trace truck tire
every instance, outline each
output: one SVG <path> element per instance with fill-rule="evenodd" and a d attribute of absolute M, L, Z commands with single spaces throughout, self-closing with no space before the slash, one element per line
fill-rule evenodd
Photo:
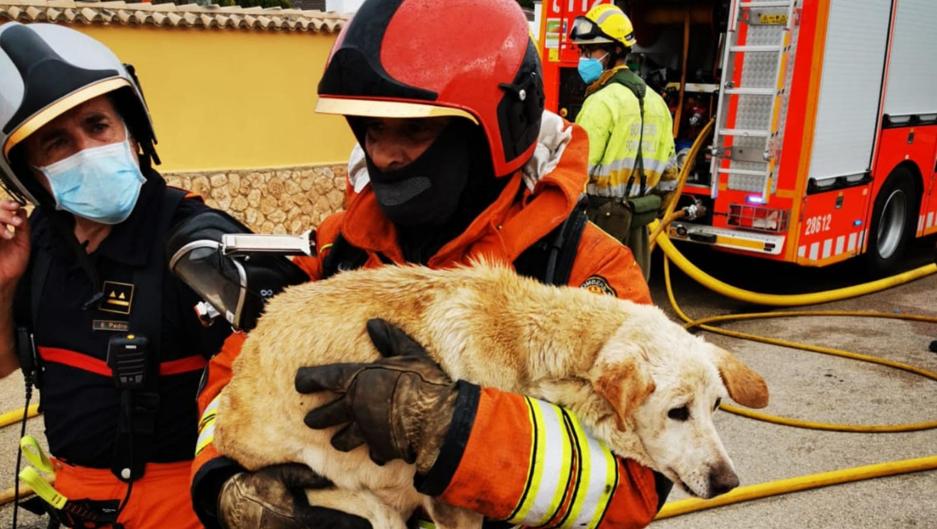
<path fill-rule="evenodd" d="M 897 168 L 888 178 L 877 195 L 871 219 L 871 226 L 866 258 L 867 267 L 872 275 L 877 275 L 893 270 L 904 255 L 913 237 L 916 224 L 918 199 L 913 181 L 913 175 L 906 168 Z"/>

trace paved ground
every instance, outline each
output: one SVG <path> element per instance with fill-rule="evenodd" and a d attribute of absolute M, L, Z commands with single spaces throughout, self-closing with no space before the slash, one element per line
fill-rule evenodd
<path fill-rule="evenodd" d="M 894 370 L 811 353 L 708 335 L 709 339 L 737 353 L 768 380 L 771 391 L 770 413 L 822 421 L 872 424 L 937 420 L 937 382 Z M 722 529 L 777 528 L 840 529 L 937 528 L 937 471 L 831 487 L 705 511 L 657 522 L 652 527 L 663 529 L 709 527 Z M 745 485 L 866 464 L 937 454 L 937 431 L 897 434 L 850 434 L 821 432 L 780 427 L 720 413 L 716 423 Z M 800 318 L 733 323 L 730 328 L 877 355 L 937 371 L 937 354 L 927 352 L 928 343 L 937 337 L 937 325 L 890 320 L 835 318 Z M 755 290 L 775 292 L 804 292 L 844 286 L 859 281 L 860 267 L 851 265 L 819 270 L 803 269 L 690 250 L 689 255 L 719 278 Z M 886 292 L 818 307 L 937 315 L 937 277 L 933 276 Z M 713 294 L 676 272 L 675 287 L 680 305 L 693 317 L 757 309 Z M 0 490 L 12 485 L 17 427 L 0 430 Z M 0 382 L 0 411 L 22 406 L 21 378 L 13 376 Z M 926 263 L 934 243 L 933 239 L 916 244 L 907 267 Z M 659 262 L 651 282 L 656 302 L 667 307 Z M 44 528 L 32 515 L 22 517 L 20 527 Z M 10 526 L 11 509 L 0 508 L 0 527 Z M 41 435 L 41 421 L 33 420 L 27 429 L 35 435 Z M 676 492 L 671 499 L 684 497 Z"/>
<path fill-rule="evenodd" d="M 733 351 L 766 377 L 771 391 L 770 413 L 826 422 L 883 424 L 937 420 L 937 382 L 888 368 L 801 351 L 707 334 L 707 338 Z M 658 529 L 683 529 L 699 527 L 742 528 L 937 528 L 937 470 L 820 489 L 693 513 L 652 524 Z M 744 485 L 900 459 L 937 455 L 937 431 L 897 434 L 858 434 L 823 432 L 778 426 L 720 413 L 716 422 Z M 928 351 L 928 343 L 937 337 L 937 325 L 894 320 L 812 317 L 730 323 L 727 328 L 880 356 L 937 371 L 937 355 Z M 750 266 L 752 261 L 694 253 L 708 271 L 726 281 L 758 290 L 781 293 L 810 291 L 846 286 L 862 274 L 858 266 L 851 265 L 822 270 L 806 270 L 783 266 Z M 871 296 L 814 307 L 820 309 L 866 310 L 937 315 L 937 277 L 933 276 Z M 713 295 L 678 272 L 675 276 L 675 290 L 682 307 L 691 317 L 759 309 Z M 932 255 L 933 239 L 915 246 L 908 267 L 923 264 Z M 660 274 L 651 283 L 657 303 L 668 306 Z M 670 499 L 686 497 L 675 492 Z"/>

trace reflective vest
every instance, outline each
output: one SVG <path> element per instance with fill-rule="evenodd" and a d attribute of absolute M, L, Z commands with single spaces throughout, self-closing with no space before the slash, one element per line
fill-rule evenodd
<path fill-rule="evenodd" d="M 672 117 L 662 97 L 651 89 L 643 90 L 644 119 L 642 132 L 641 103 L 635 89 L 637 84 L 644 86 L 639 77 L 623 66 L 608 71 L 593 86 L 598 87 L 586 99 L 575 121 L 585 129 L 589 138 L 589 173 L 588 194 L 605 197 L 640 196 L 656 188 L 660 192 L 673 191 L 676 178 L 674 141 L 672 135 Z M 644 187 L 636 168 L 638 144 L 643 136 L 642 156 L 645 180 Z M 634 178 L 629 188 L 629 180 Z"/>

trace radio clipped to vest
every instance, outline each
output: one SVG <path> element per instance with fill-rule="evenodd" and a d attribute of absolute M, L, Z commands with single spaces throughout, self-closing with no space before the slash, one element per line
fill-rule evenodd
<path fill-rule="evenodd" d="M 126 481 L 137 479 L 143 475 L 145 464 L 149 460 L 160 400 L 158 389 L 156 355 L 151 353 L 149 340 L 145 336 L 135 335 L 111 337 L 108 342 L 107 363 L 111 370 L 115 386 L 120 392 L 120 408 L 112 471 L 120 479 Z"/>
<path fill-rule="evenodd" d="M 115 387 L 120 390 L 126 389 L 130 390 L 143 389 L 151 378 L 156 375 L 148 364 L 148 350 L 149 340 L 144 336 L 131 335 L 111 337 L 108 343 L 107 362 L 112 371 Z"/>

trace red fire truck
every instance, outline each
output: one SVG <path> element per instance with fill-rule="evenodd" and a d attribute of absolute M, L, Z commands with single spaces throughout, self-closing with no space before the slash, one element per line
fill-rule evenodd
<path fill-rule="evenodd" d="M 635 0 L 619 3 L 633 19 L 638 45 L 630 61 L 651 86 L 666 94 L 675 116 L 678 151 L 686 147 L 710 117 L 715 119 L 714 135 L 705 156 L 691 175 L 680 201 L 700 201 L 709 212 L 703 218 L 671 224 L 668 234 L 674 239 L 704 244 L 727 251 L 809 266 L 826 266 L 864 253 L 873 269 L 886 270 L 896 263 L 913 238 L 937 233 L 937 37 L 937 0 Z M 593 5 L 595 0 L 544 0 L 541 39 L 548 106 L 572 119 L 581 101 L 583 86 L 576 76 L 577 52 L 566 39 L 570 22 Z"/>

